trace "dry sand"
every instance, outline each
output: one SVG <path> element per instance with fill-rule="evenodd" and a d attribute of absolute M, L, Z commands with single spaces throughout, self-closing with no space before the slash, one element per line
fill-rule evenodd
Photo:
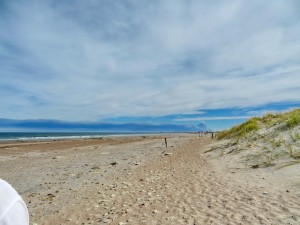
<path fill-rule="evenodd" d="M 300 224 L 300 197 L 294 189 L 269 184 L 270 173 L 260 169 L 260 183 L 244 171 L 242 180 L 236 170 L 234 174 L 222 169 L 222 160 L 211 160 L 205 152 L 212 141 L 207 137 L 199 137 L 195 135 L 176 135 L 168 136 L 168 149 L 164 145 L 164 136 L 128 137 L 27 143 L 0 143 L 0 177 L 11 183 L 23 197 L 29 207 L 31 224 L 52 224 L 114 224 L 118 225 L 125 224 L 140 225 L 145 224 L 154 225 L 173 224 L 171 225 L 183 224 L 187 225 L 206 224 Z"/>

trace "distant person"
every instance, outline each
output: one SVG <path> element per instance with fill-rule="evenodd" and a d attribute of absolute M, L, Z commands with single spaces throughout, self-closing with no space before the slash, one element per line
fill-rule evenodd
<path fill-rule="evenodd" d="M 21 197 L 12 186 L 5 181 L 1 179 L 0 180 L 0 225 L 29 225 L 29 215 L 27 207 L 25 203 Z"/>

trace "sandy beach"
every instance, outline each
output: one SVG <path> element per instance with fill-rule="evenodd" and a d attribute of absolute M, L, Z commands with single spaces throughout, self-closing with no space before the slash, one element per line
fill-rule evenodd
<path fill-rule="evenodd" d="M 272 181 L 272 174 L 265 170 L 260 170 L 255 179 L 250 170 L 247 178 L 247 171 L 237 171 L 226 170 L 226 165 L 220 160 L 215 159 L 205 152 L 213 142 L 210 137 L 201 137 L 191 134 L 175 134 L 166 136 L 146 136 L 105 138 L 78 140 L 70 140 L 31 142 L 12 142 L 0 143 L 0 176 L 13 185 L 26 202 L 30 213 L 30 224 L 38 225 L 75 224 L 91 224 L 136 225 L 147 224 L 152 225 L 171 224 L 197 225 L 204 224 L 300 224 L 300 197 L 295 187 L 291 187 L 287 185 L 277 185 Z M 167 136 L 168 146 L 166 149 L 164 141 Z"/>

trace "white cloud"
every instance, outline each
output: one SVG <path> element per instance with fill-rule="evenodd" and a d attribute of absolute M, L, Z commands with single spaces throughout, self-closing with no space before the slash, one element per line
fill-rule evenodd
<path fill-rule="evenodd" d="M 199 109 L 235 107 L 246 107 L 282 101 L 298 101 L 300 78 L 300 24 L 299 15 L 295 8 L 296 1 L 275 0 L 270 3 L 266 1 L 235 1 L 231 0 L 211 2 L 205 1 L 94 1 L 75 1 L 70 5 L 56 1 L 44 1 L 31 0 L 17 2 L 7 1 L 7 8 L 0 21 L 0 57 L 1 61 L 0 94 L 4 97 L 1 103 L 0 117 L 17 119 L 36 118 L 74 120 L 93 120 L 106 117 L 129 116 L 155 116 L 192 113 Z"/>

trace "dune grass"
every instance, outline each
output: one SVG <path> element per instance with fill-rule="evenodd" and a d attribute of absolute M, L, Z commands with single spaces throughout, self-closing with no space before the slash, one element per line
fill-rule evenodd
<path fill-rule="evenodd" d="M 257 118 L 251 118 L 251 119 L 237 126 L 235 126 L 228 130 L 225 130 L 221 132 L 219 132 L 217 137 L 218 139 L 233 138 L 239 138 L 244 136 L 250 132 L 258 129 Z"/>
<path fill-rule="evenodd" d="M 300 162 L 300 160 L 292 160 L 294 161 L 289 161 L 284 163 L 280 165 L 277 169 L 281 169 L 287 167 L 299 164 Z"/>
<path fill-rule="evenodd" d="M 248 167 L 253 168 L 262 168 L 275 166 L 279 168 L 282 168 L 294 165 L 300 163 L 300 109 L 294 109 L 294 110 L 282 113 L 268 113 L 261 117 L 254 117 L 243 123 L 218 133 L 217 138 L 220 139 L 227 139 L 227 142 L 219 149 L 222 150 L 221 156 L 225 154 L 234 154 L 244 151 L 241 155 L 242 162 Z M 219 148 L 217 148 L 210 150 L 212 151 Z"/>
<path fill-rule="evenodd" d="M 268 113 L 261 117 L 254 117 L 243 123 L 239 125 L 235 126 L 230 129 L 219 132 L 217 138 L 220 139 L 237 138 L 237 139 L 245 136 L 253 131 L 257 130 L 263 127 L 268 127 L 272 126 L 276 124 L 282 124 L 284 130 L 290 129 L 300 125 L 300 109 L 295 109 L 293 110 L 288 112 L 282 113 Z"/>
<path fill-rule="evenodd" d="M 265 124 L 269 125 L 270 126 L 274 125 L 276 122 L 282 119 L 282 114 L 274 113 L 268 113 L 263 116 L 257 119 L 260 121 Z"/>
<path fill-rule="evenodd" d="M 277 114 L 268 113 L 262 117 L 257 119 L 259 119 L 259 120 L 267 125 L 273 125 L 277 123 L 283 123 L 285 124 L 285 128 L 287 128 L 289 129 L 300 125 L 300 109 L 296 109 L 283 113 L 275 113 Z"/>
<path fill-rule="evenodd" d="M 300 110 L 298 109 L 299 110 L 295 110 L 290 113 L 289 117 L 286 122 L 286 126 L 289 128 L 294 128 L 292 127 L 299 126 L 300 124 Z"/>
<path fill-rule="evenodd" d="M 291 133 L 290 136 L 293 142 L 298 142 L 296 141 L 300 140 L 300 133 Z"/>

